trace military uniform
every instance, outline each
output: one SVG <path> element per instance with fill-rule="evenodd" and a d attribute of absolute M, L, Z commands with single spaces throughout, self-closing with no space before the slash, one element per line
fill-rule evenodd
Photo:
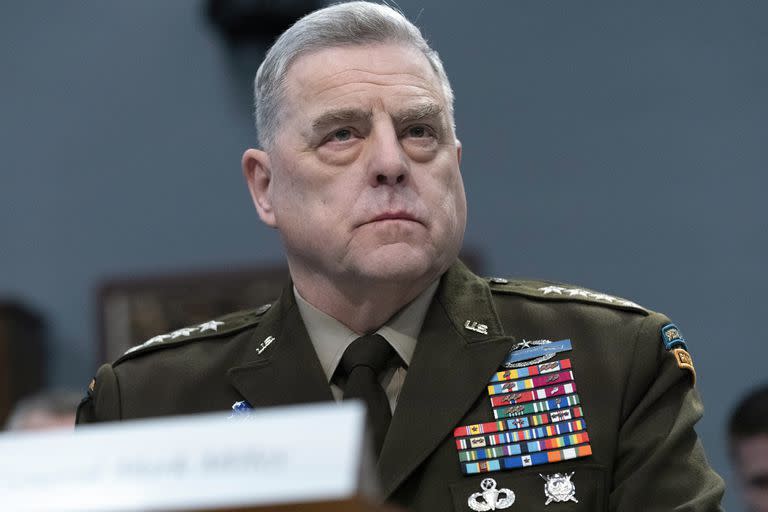
<path fill-rule="evenodd" d="M 574 287 L 544 282 L 478 278 L 457 262 L 444 276 L 428 310 L 378 463 L 384 497 L 413 511 L 492 510 L 481 494 L 497 491 L 496 509 L 520 510 L 619 511 L 717 511 L 725 487 L 709 466 L 693 426 L 703 413 L 690 360 L 682 357 L 677 331 L 662 339 L 662 331 L 670 320 L 628 301 Z M 299 314 L 290 286 L 273 306 L 234 315 L 154 339 L 99 370 L 90 391 L 78 410 L 78 423 L 227 410 L 235 401 L 247 400 L 253 407 L 332 400 L 331 392 Z M 570 359 L 592 455 L 519 469 L 465 475 L 460 465 L 454 428 L 495 422 L 487 385 L 510 351 L 524 340 L 558 340 L 571 339 L 572 350 L 560 356 Z M 556 500 L 544 486 L 553 478 L 572 487 Z"/>

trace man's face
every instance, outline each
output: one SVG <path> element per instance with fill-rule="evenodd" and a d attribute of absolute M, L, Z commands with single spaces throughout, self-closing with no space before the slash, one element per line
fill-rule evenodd
<path fill-rule="evenodd" d="M 764 434 L 734 441 L 734 452 L 736 468 L 744 493 L 744 500 L 750 512 L 768 512 L 768 435 Z"/>
<path fill-rule="evenodd" d="M 459 169 L 460 147 L 454 135 L 440 82 L 424 55 L 417 50 L 399 45 L 382 44 L 325 49 L 301 56 L 289 68 L 279 127 L 267 159 L 269 180 L 262 180 L 263 198 L 257 198 L 259 185 L 248 180 L 262 220 L 280 230 L 293 273 L 318 276 L 333 282 L 433 280 L 453 262 L 461 245 L 466 222 L 466 201 Z"/>

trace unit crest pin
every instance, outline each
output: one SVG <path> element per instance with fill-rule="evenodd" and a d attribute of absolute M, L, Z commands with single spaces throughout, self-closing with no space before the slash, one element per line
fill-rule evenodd
<path fill-rule="evenodd" d="M 556 473 L 553 475 L 539 475 L 545 482 L 544 491 L 547 498 L 545 505 L 549 505 L 552 501 L 559 502 L 563 502 L 572 501 L 578 504 L 578 501 L 575 497 L 575 484 L 571 481 L 574 471 L 569 474 Z"/>
<path fill-rule="evenodd" d="M 509 489 L 504 488 L 496 490 L 497 482 L 492 478 L 484 478 L 480 485 L 483 491 L 474 493 L 468 498 L 468 506 L 473 510 L 477 512 L 483 512 L 493 510 L 500 510 L 508 508 L 515 502 L 515 493 Z"/>

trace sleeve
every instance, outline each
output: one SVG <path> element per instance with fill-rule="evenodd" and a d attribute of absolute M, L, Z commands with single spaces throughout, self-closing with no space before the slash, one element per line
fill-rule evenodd
<path fill-rule="evenodd" d="M 623 403 L 622 419 L 610 497 L 610 511 L 666 511 L 716 512 L 722 510 L 720 504 L 724 491 L 724 482 L 709 465 L 701 443 L 694 429 L 695 423 L 702 417 L 703 407 L 698 391 L 694 388 L 695 378 L 692 362 L 689 358 L 686 365 L 677 358 L 674 350 L 667 350 L 662 340 L 662 327 L 669 325 L 669 319 L 659 314 L 653 313 L 643 321 L 636 338 L 630 374 Z"/>
<path fill-rule="evenodd" d="M 119 382 L 111 365 L 105 364 L 100 367 L 88 388 L 88 392 L 78 406 L 76 420 L 77 425 L 100 422 L 121 420 L 121 403 Z"/>

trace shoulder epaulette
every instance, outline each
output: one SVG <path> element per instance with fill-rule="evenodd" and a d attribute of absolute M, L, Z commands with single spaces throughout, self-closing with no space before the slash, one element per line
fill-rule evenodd
<path fill-rule="evenodd" d="M 574 301 L 595 304 L 638 312 L 648 315 L 650 311 L 634 302 L 618 297 L 595 291 L 571 285 L 546 281 L 526 280 L 516 280 L 494 277 L 487 278 L 492 292 L 522 295 L 544 300 L 565 301 Z"/>
<path fill-rule="evenodd" d="M 265 304 L 255 309 L 236 312 L 193 326 L 181 328 L 172 332 L 156 336 L 127 350 L 114 364 L 144 353 L 151 349 L 181 345 L 193 341 L 216 337 L 235 333 L 258 323 L 262 315 L 270 309 L 271 304 Z"/>

